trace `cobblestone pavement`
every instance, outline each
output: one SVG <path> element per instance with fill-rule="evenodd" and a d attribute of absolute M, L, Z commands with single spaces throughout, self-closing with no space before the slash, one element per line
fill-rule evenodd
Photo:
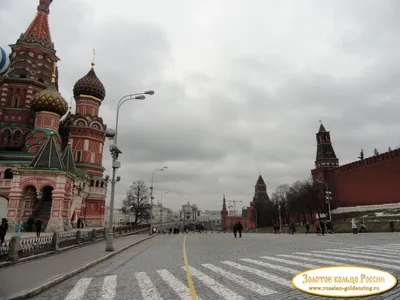
<path fill-rule="evenodd" d="M 292 236 L 285 234 L 248 234 L 236 239 L 229 233 L 209 233 L 199 234 L 189 233 L 186 239 L 186 249 L 197 296 L 203 300 L 217 300 L 221 299 L 238 300 L 253 300 L 257 299 L 270 300 L 291 299 L 295 300 L 322 299 L 334 299 L 306 294 L 293 288 L 291 284 L 292 277 L 297 273 L 313 267 L 329 265 L 357 265 L 374 267 L 391 273 L 398 278 L 400 274 L 400 234 L 395 233 L 367 234 L 337 234 L 321 236 L 300 234 Z M 35 297 L 34 300 L 61 300 L 136 299 L 152 300 L 191 299 L 185 272 L 183 268 L 182 245 L 184 234 L 159 236 L 120 254 L 70 279 Z M 400 299 L 400 286 L 380 295 L 367 297 L 362 299 Z"/>

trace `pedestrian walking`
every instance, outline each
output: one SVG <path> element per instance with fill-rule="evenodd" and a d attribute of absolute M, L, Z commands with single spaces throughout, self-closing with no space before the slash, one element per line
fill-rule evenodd
<path fill-rule="evenodd" d="M 318 219 L 316 220 L 314 225 L 316 230 L 317 235 L 318 237 L 321 233 L 320 223 Z"/>
<path fill-rule="evenodd" d="M 326 229 L 326 225 L 323 219 L 320 223 L 321 231 L 322 236 L 324 236 Z"/>
<path fill-rule="evenodd" d="M 7 219 L 3 218 L 2 219 L 0 226 L 0 246 L 2 246 L 5 240 L 6 233 L 8 230 L 8 223 Z"/>
<path fill-rule="evenodd" d="M 289 225 L 289 236 L 290 234 L 294 235 L 294 233 L 296 230 L 296 226 L 294 222 L 291 222 Z"/>
<path fill-rule="evenodd" d="M 305 231 L 306 235 L 308 233 L 310 233 L 310 226 L 307 220 L 305 227 L 306 227 L 306 233 Z"/>
<path fill-rule="evenodd" d="M 41 230 L 43 222 L 38 218 L 36 222 L 35 221 L 36 233 L 37 237 L 39 237 L 41 233 Z"/>
<path fill-rule="evenodd" d="M 238 226 L 236 222 L 233 227 L 233 229 L 234 237 L 237 238 L 237 236 Z"/>
<path fill-rule="evenodd" d="M 278 225 L 276 224 L 274 224 L 274 233 L 277 234 L 278 229 Z"/>
<path fill-rule="evenodd" d="M 243 237 L 242 236 L 243 227 L 241 223 L 240 224 L 240 220 L 237 224 L 237 229 L 239 233 L 239 238 Z"/>
<path fill-rule="evenodd" d="M 30 216 L 27 221 L 27 228 L 28 232 L 32 232 L 33 227 L 34 223 L 34 220 L 32 216 Z"/>
<path fill-rule="evenodd" d="M 352 230 L 353 234 L 357 234 L 358 233 L 358 229 L 355 218 L 352 218 L 351 222 L 352 226 Z"/>
<path fill-rule="evenodd" d="M 395 227 L 394 229 L 394 223 L 391 219 L 389 223 L 390 231 L 393 232 L 394 232 Z"/>
<path fill-rule="evenodd" d="M 367 232 L 366 227 L 364 221 L 365 220 L 362 220 L 360 226 L 360 233 L 363 232 Z"/>

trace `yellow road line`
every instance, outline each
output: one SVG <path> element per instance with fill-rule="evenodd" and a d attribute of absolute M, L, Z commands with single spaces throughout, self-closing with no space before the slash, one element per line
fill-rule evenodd
<path fill-rule="evenodd" d="M 186 233 L 183 242 L 183 255 L 186 273 L 187 277 L 188 285 L 189 287 L 192 300 L 197 300 L 197 296 L 193 282 L 190 270 L 187 256 L 186 251 L 186 238 L 187 236 Z"/>

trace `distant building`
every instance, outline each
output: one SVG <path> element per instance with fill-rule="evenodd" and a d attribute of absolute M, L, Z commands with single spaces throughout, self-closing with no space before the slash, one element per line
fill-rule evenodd
<path fill-rule="evenodd" d="M 187 204 L 182 205 L 182 207 L 180 213 L 180 220 L 189 221 L 196 221 L 200 215 L 200 212 L 196 205 L 190 205 L 189 201 Z"/>
<path fill-rule="evenodd" d="M 117 225 L 129 223 L 127 222 L 134 222 L 135 220 L 134 216 L 133 215 L 128 213 L 124 213 L 122 209 L 114 209 L 113 212 L 113 224 Z M 110 210 L 108 206 L 107 206 L 105 210 L 106 222 L 107 225 L 108 223 L 108 222 L 110 214 Z"/>
<path fill-rule="evenodd" d="M 159 223 L 172 222 L 173 220 L 173 211 L 170 209 L 165 207 L 160 204 L 156 204 L 158 205 L 153 205 L 153 223 Z"/>
<path fill-rule="evenodd" d="M 232 229 L 234 224 L 238 222 L 241 222 L 245 228 L 255 228 L 256 226 L 254 218 L 256 214 L 260 218 L 260 213 L 256 211 L 254 207 L 258 204 L 270 201 L 269 197 L 267 193 L 267 188 L 263 178 L 260 174 L 255 186 L 255 192 L 253 197 L 253 201 L 250 202 L 250 206 L 243 210 L 242 211 L 242 216 L 230 215 L 226 207 L 225 194 L 223 197 L 223 204 L 222 209 L 220 213 L 221 217 L 221 228 L 224 230 L 228 230 Z"/>

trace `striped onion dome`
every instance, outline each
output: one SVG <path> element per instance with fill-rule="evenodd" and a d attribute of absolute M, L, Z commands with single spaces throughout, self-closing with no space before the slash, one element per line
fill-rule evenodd
<path fill-rule="evenodd" d="M 8 56 L 4 49 L 0 47 L 0 76 L 5 76 L 10 70 L 10 61 Z"/>

